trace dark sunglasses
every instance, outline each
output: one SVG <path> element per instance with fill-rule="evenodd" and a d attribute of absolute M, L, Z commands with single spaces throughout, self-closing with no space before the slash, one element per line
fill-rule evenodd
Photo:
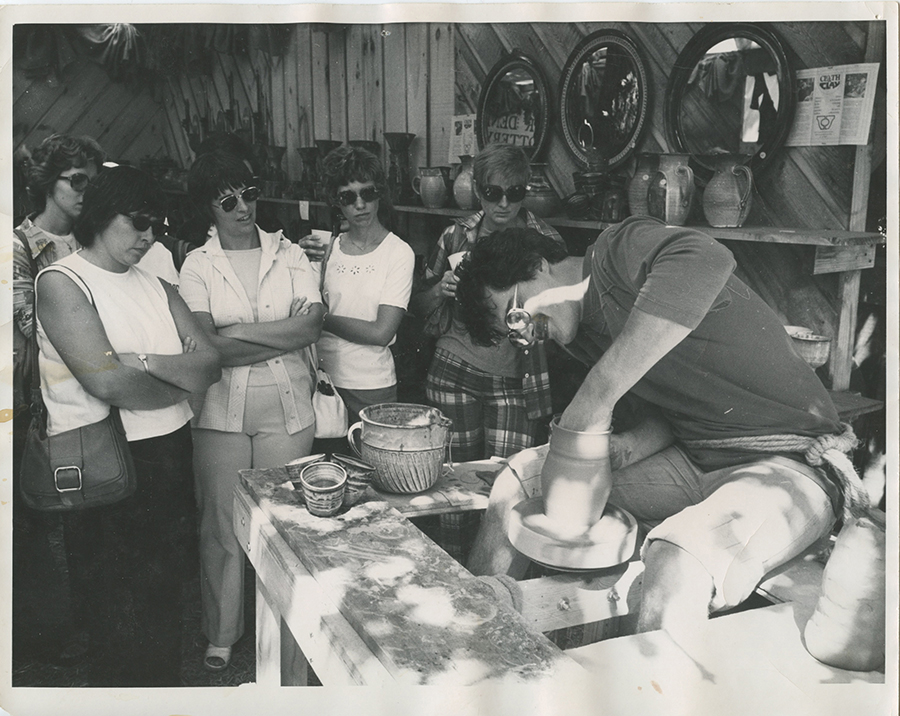
<path fill-rule="evenodd" d="M 165 233 L 165 226 L 164 219 L 146 214 L 140 213 L 125 214 L 130 220 L 135 230 L 139 232 L 143 232 L 152 227 L 154 235 L 161 235 Z"/>
<path fill-rule="evenodd" d="M 242 200 L 248 204 L 257 201 L 261 193 L 259 188 L 252 186 L 242 190 L 239 195 Z M 232 194 L 222 198 L 217 202 L 223 211 L 227 213 L 232 211 L 236 208 L 238 201 L 238 195 Z"/>
<path fill-rule="evenodd" d="M 480 188 L 480 192 L 483 198 L 489 202 L 494 203 L 500 202 L 505 195 L 510 203 L 518 203 L 524 199 L 527 191 L 527 186 L 520 184 L 511 186 L 505 190 L 501 187 L 497 185 L 487 185 Z"/>
<path fill-rule="evenodd" d="M 351 190 L 345 190 L 338 193 L 336 198 L 339 204 L 343 206 L 349 206 L 355 204 L 359 196 L 365 203 L 370 203 L 380 197 L 381 193 L 377 187 L 372 186 L 366 187 L 360 190 L 359 194 Z"/>
<path fill-rule="evenodd" d="M 91 181 L 91 177 L 83 173 L 77 173 L 70 175 L 61 175 L 56 178 L 59 180 L 64 180 L 68 181 L 72 189 L 77 192 L 81 192 L 85 190 L 88 185 Z"/>

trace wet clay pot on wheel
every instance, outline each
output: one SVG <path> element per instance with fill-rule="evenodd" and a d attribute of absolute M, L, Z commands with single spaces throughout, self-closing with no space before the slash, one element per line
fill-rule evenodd
<path fill-rule="evenodd" d="M 752 207 L 753 180 L 751 170 L 742 163 L 749 158 L 741 155 L 724 154 L 712 157 L 715 167 L 715 173 L 709 181 L 703 194 L 703 212 L 711 227 L 739 227 L 743 225 Z"/>
<path fill-rule="evenodd" d="M 664 154 L 659 156 L 659 168 L 650 183 L 648 194 L 648 209 L 650 215 L 663 221 L 667 224 L 681 226 L 685 224 L 691 211 L 695 189 L 693 170 L 688 166 L 689 154 Z"/>
<path fill-rule="evenodd" d="M 573 535 L 583 533 L 601 519 L 612 487 L 612 476 L 609 458 L 609 438 L 611 431 L 595 432 L 582 432 L 561 428 L 557 419 L 552 422 L 548 455 L 541 472 L 541 482 L 545 513 L 548 519 Z"/>
<path fill-rule="evenodd" d="M 428 208 L 442 208 L 446 205 L 450 195 L 449 167 L 436 167 L 420 168 L 419 175 L 413 178 L 413 189 L 421 198 L 423 205 Z"/>

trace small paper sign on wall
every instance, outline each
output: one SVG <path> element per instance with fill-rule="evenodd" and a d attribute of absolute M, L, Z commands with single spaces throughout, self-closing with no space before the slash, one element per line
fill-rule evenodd
<path fill-rule="evenodd" d="M 453 117 L 448 158 L 449 164 L 460 163 L 459 157 L 467 155 L 474 156 L 477 152 L 477 144 L 475 134 L 475 121 L 477 115 L 473 114 L 455 115 Z"/>
<path fill-rule="evenodd" d="M 872 118 L 879 67 L 879 63 L 858 64 L 817 68 L 796 71 L 797 105 L 792 129 L 786 141 L 787 146 L 860 145 L 867 145 Z"/>

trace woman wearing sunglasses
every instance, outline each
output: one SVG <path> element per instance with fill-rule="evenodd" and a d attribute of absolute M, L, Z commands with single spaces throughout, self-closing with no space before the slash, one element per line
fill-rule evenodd
<path fill-rule="evenodd" d="M 489 347 L 475 344 L 460 322 L 451 319 L 446 303 L 454 301 L 457 279 L 451 259 L 470 249 L 477 240 L 488 239 L 495 231 L 515 227 L 532 228 L 565 246 L 562 238 L 555 230 L 522 207 L 530 171 L 528 158 L 520 147 L 491 143 L 476 156 L 474 164 L 475 191 L 482 205 L 481 211 L 457 221 L 442 233 L 429 262 L 423 287 L 413 299 L 413 310 L 430 324 L 430 331 L 440 333 L 426 380 L 426 397 L 453 421 L 452 442 L 454 459 L 468 461 L 513 454 L 533 444 L 539 418 L 552 412 L 545 349 L 541 343 L 521 348 L 506 340 Z"/>
<path fill-rule="evenodd" d="M 180 686 L 181 585 L 188 574 L 189 556 L 195 537 L 188 396 L 204 390 L 220 378 L 219 356 L 174 287 L 136 266 L 154 242 L 154 231 L 162 228 L 164 197 L 155 180 L 137 169 L 122 166 L 104 171 L 87 187 L 74 234 L 83 248 L 39 272 L 36 288 L 42 393 L 47 410 L 47 432 L 51 435 L 103 420 L 112 406 L 118 406 L 136 469 L 137 487 L 135 494 L 113 505 L 69 513 L 64 517 L 74 603 L 73 620 L 87 629 L 98 657 L 89 680 L 92 686 Z"/>
<path fill-rule="evenodd" d="M 203 664 L 211 672 L 227 668 L 233 645 L 243 634 L 244 554 L 232 529 L 232 500 L 239 469 L 281 466 L 310 452 L 315 430 L 315 418 L 311 401 L 313 385 L 307 347 L 319 337 L 324 309 L 320 301 L 317 279 L 303 251 L 278 233 L 266 233 L 255 222 L 259 194 L 248 166 L 238 157 L 219 151 L 197 157 L 187 178 L 190 197 L 210 220 L 207 243 L 187 255 L 181 271 L 181 294 L 223 359 L 223 378 L 208 390 L 194 421 L 194 468 L 200 517 L 201 627 L 209 643 Z"/>
<path fill-rule="evenodd" d="M 81 212 L 85 188 L 101 166 L 105 157 L 99 145 L 90 138 L 53 134 L 33 149 L 25 167 L 29 201 L 35 210 L 14 229 L 13 244 L 14 431 L 13 467 L 15 487 L 30 416 L 30 404 L 33 360 L 30 351 L 34 302 L 34 280 L 39 270 L 72 253 L 78 248 L 73 232 L 74 222 Z M 17 487 L 14 492 L 13 550 L 16 580 L 13 604 L 14 656 L 24 648 L 49 647 L 48 639 L 61 638 L 60 650 L 49 653 L 51 661 L 64 665 L 83 658 L 88 646 L 84 634 L 71 634 L 60 623 L 72 622 L 60 613 L 59 593 L 63 590 L 63 579 L 54 562 L 48 534 L 58 526 L 58 518 L 38 514 L 19 502 Z"/>
<path fill-rule="evenodd" d="M 324 162 L 324 185 L 332 203 L 339 208 L 350 228 L 335 239 L 325 260 L 323 292 L 328 308 L 321 337 L 317 345 L 320 364 L 329 373 L 348 409 L 351 422 L 356 420 L 361 409 L 370 405 L 397 401 L 397 380 L 394 362 L 389 346 L 393 343 L 411 293 L 415 256 L 409 245 L 385 228 L 382 220 L 389 212 L 385 176 L 380 161 L 372 154 L 360 148 L 340 147 L 329 153 Z"/>

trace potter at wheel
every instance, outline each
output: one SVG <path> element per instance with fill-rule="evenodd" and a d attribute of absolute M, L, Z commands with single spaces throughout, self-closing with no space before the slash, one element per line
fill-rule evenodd
<path fill-rule="evenodd" d="M 512 545 L 522 554 L 539 563 L 559 569 L 600 569 L 627 561 L 634 553 L 638 526 L 632 516 L 620 508 L 606 503 L 613 483 L 609 459 L 609 432 L 579 432 L 562 428 L 554 421 L 546 457 L 540 469 L 541 495 L 533 495 L 514 507 L 510 516 L 508 537 Z"/>

